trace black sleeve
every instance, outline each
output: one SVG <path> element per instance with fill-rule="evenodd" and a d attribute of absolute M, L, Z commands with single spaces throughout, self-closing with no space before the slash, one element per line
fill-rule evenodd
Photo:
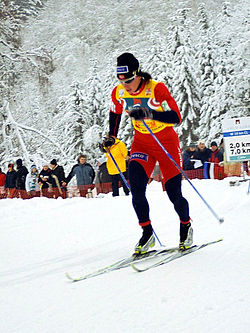
<path fill-rule="evenodd" d="M 41 182 L 42 182 L 41 177 L 42 170 L 39 174 L 38 179 L 38 183 Z"/>
<path fill-rule="evenodd" d="M 9 184 L 9 178 L 6 174 L 5 184 L 5 188 L 8 188 Z"/>
<path fill-rule="evenodd" d="M 92 166 L 91 165 L 92 173 L 92 184 L 95 178 L 95 172 Z"/>
<path fill-rule="evenodd" d="M 50 169 L 47 175 L 48 176 L 47 183 L 52 184 L 53 179 L 52 176 L 52 172 Z"/>
<path fill-rule="evenodd" d="M 61 177 L 59 179 L 62 184 L 63 181 L 64 183 L 66 179 L 65 178 L 65 174 L 64 169 L 61 165 L 60 169 L 60 173 L 59 177 Z"/>
<path fill-rule="evenodd" d="M 109 135 L 111 135 L 117 137 L 118 132 L 121 119 L 121 114 L 117 114 L 113 112 L 110 112 L 109 117 Z"/>
<path fill-rule="evenodd" d="M 181 123 L 178 115 L 175 111 L 171 110 L 172 111 L 167 111 L 161 112 L 157 111 L 153 111 L 153 119 L 164 123 L 177 124 Z"/>
<path fill-rule="evenodd" d="M 223 153 L 219 151 L 217 155 L 218 158 L 220 162 L 222 162 L 224 158 Z"/>
<path fill-rule="evenodd" d="M 213 157 L 212 156 L 212 150 L 208 148 L 207 149 L 207 155 L 206 153 L 207 156 L 205 161 L 209 161 L 209 158 Z"/>
<path fill-rule="evenodd" d="M 89 171 L 89 174 L 91 178 L 91 179 L 92 184 L 95 178 L 95 173 L 94 169 L 89 163 L 85 163 L 85 164 Z"/>

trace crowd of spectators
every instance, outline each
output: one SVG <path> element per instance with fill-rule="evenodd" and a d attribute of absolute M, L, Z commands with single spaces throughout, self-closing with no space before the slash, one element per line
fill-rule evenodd
<path fill-rule="evenodd" d="M 45 163 L 42 167 L 42 170 L 39 172 L 35 164 L 32 164 L 30 168 L 30 173 L 23 163 L 22 159 L 18 159 L 15 164 L 10 162 L 8 165 L 8 170 L 6 174 L 0 169 L 0 194 L 9 198 L 20 197 L 24 199 L 42 196 L 52 198 L 56 198 L 60 197 L 65 198 L 67 197 L 67 188 L 68 184 L 75 175 L 78 189 L 79 195 L 85 197 L 89 189 L 93 188 L 92 184 L 95 178 L 95 172 L 92 166 L 86 162 L 86 155 L 80 155 L 77 161 L 78 163 L 73 166 L 68 176 L 66 178 L 63 166 L 59 166 L 55 158 L 49 164 Z"/>
<path fill-rule="evenodd" d="M 204 141 L 199 141 L 197 145 L 195 143 L 191 143 L 183 153 L 183 170 L 192 170 L 197 169 L 204 168 L 205 163 L 214 163 L 218 165 L 218 166 L 222 165 L 222 164 L 224 157 L 223 153 L 222 148 L 219 149 L 217 143 L 214 141 L 211 142 L 210 147 L 211 148 L 207 148 Z M 223 139 L 220 144 L 220 146 L 223 142 Z"/>
<path fill-rule="evenodd" d="M 77 190 L 78 196 L 85 197 L 92 197 L 92 191 L 95 187 L 97 194 L 112 192 L 113 196 L 119 195 L 119 187 L 122 186 L 126 195 L 129 195 L 129 189 L 122 179 L 127 179 L 127 169 L 129 158 L 129 153 L 124 143 L 116 138 L 116 142 L 111 145 L 110 151 L 114 157 L 120 170 L 117 169 L 111 159 L 110 155 L 105 151 L 103 156 L 97 160 L 96 170 L 87 161 L 87 156 L 82 154 L 78 157 L 77 162 L 66 177 L 63 166 L 58 165 L 57 161 L 54 159 L 48 164 L 44 164 L 40 172 L 35 164 L 32 164 L 29 171 L 23 164 L 22 158 L 17 159 L 15 164 L 9 162 L 6 174 L 0 169 L 0 198 L 8 197 L 9 198 L 20 197 L 24 199 L 41 196 L 51 198 L 56 198 L 60 197 L 65 198 L 70 196 L 70 189 L 69 184 L 74 177 L 76 178 Z M 204 178 L 204 170 L 213 166 L 213 174 L 217 174 L 216 178 L 221 179 L 225 176 L 224 171 L 228 165 L 225 160 L 224 147 L 223 138 L 218 146 L 215 140 L 211 142 L 210 148 L 206 147 L 205 142 L 201 140 L 197 143 L 191 142 L 183 152 L 183 169 L 190 178 L 189 172 L 195 172 L 197 176 L 192 178 Z M 162 181 L 161 173 L 157 164 L 151 177 L 149 182 L 153 180 Z M 124 178 L 120 176 L 119 171 L 123 173 Z M 240 168 L 239 162 L 236 167 Z"/>

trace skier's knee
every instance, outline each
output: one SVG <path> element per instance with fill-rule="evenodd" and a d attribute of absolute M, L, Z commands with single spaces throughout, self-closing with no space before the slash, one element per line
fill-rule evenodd
<path fill-rule="evenodd" d="M 184 197 L 182 197 L 181 186 L 181 181 L 182 179 L 181 174 L 176 175 L 178 176 L 173 177 L 166 182 L 165 184 L 165 188 L 169 198 L 172 203 L 176 203 L 177 202 Z"/>

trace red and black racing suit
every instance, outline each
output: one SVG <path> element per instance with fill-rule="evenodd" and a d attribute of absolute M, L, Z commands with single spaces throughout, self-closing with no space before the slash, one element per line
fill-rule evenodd
<path fill-rule="evenodd" d="M 186 224 L 190 221 L 189 212 L 189 206 L 187 200 L 182 196 L 181 185 L 182 176 L 180 172 L 151 135 L 141 121 L 137 121 L 133 120 L 134 132 L 134 137 L 131 149 L 131 157 L 129 165 L 129 180 L 131 189 L 133 205 L 139 221 L 139 224 L 143 227 L 151 224 L 149 213 L 149 206 L 145 195 L 147 183 L 157 161 L 158 161 L 165 183 L 165 187 L 168 195 L 180 219 L 181 223 Z M 134 94 L 129 94 L 121 84 L 117 85 L 112 92 L 112 107 L 110 111 L 109 123 L 110 127 L 109 134 L 116 137 L 118 132 L 122 111 L 128 112 L 132 107 L 137 105 L 151 109 L 153 113 L 153 119 L 145 119 L 146 123 L 167 151 L 179 166 L 182 167 L 182 154 L 180 149 L 178 136 L 172 127 L 181 122 L 181 117 L 179 109 L 175 101 L 166 86 L 162 83 L 153 80 L 143 81 L 139 90 Z"/>

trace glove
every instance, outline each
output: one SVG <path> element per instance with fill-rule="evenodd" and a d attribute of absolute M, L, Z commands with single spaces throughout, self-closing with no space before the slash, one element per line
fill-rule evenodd
<path fill-rule="evenodd" d="M 148 109 L 144 107 L 138 106 L 134 107 L 129 111 L 129 116 L 135 119 L 136 120 L 143 120 L 144 118 L 148 118 L 153 119 L 153 111 Z"/>

